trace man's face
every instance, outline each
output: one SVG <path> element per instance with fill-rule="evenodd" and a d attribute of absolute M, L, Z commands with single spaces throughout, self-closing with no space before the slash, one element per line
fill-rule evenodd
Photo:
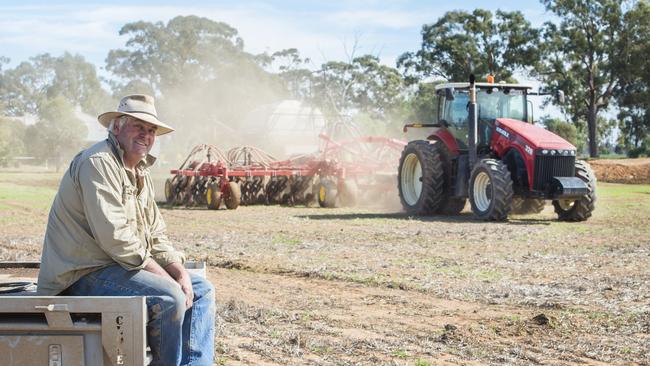
<path fill-rule="evenodd" d="M 127 122 L 116 130 L 116 137 L 121 147 L 124 151 L 125 156 L 125 160 L 133 161 L 139 161 L 147 155 L 151 149 L 154 143 L 156 134 L 157 126 L 132 117 L 128 116 Z"/>

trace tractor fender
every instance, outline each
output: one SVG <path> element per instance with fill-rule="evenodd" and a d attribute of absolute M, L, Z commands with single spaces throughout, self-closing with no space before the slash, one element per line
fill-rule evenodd
<path fill-rule="evenodd" d="M 438 141 L 444 144 L 449 152 L 450 152 L 452 156 L 457 156 L 459 153 L 459 149 L 456 140 L 452 134 L 448 130 L 444 129 L 440 129 L 426 138 L 431 141 Z"/>

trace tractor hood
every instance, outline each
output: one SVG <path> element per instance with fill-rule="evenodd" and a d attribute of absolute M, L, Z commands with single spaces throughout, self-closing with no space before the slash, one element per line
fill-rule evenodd
<path fill-rule="evenodd" d="M 541 127 L 528 123 L 517 120 L 505 118 L 498 118 L 496 121 L 496 127 L 504 130 L 508 133 L 510 133 L 523 139 L 534 149 L 551 149 L 572 150 L 576 150 L 575 146 L 559 136 Z"/>

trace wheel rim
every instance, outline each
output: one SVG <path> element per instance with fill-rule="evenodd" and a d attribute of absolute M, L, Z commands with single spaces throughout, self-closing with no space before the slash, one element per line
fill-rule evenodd
<path fill-rule="evenodd" d="M 492 198 L 492 193 L 491 180 L 489 175 L 484 172 L 479 172 L 474 181 L 473 194 L 474 201 L 475 205 L 479 211 L 485 211 L 489 208 Z"/>
<path fill-rule="evenodd" d="M 421 196 L 422 188 L 422 168 L 418 157 L 414 154 L 409 154 L 404 160 L 402 168 L 401 180 L 400 184 L 402 188 L 402 192 L 404 200 L 408 205 L 415 205 Z"/>
<path fill-rule="evenodd" d="M 326 196 L 326 187 L 323 185 L 322 184 L 319 190 L 319 198 L 320 202 L 325 202 Z"/>
<path fill-rule="evenodd" d="M 212 189 L 210 186 L 207 190 L 206 195 L 207 204 L 210 205 L 212 204 Z"/>

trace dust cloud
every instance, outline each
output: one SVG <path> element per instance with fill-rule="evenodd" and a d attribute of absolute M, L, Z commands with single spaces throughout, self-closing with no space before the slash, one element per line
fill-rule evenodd
<path fill-rule="evenodd" d="M 351 117 L 326 115 L 320 108 L 307 102 L 293 99 L 280 87 L 269 87 L 267 78 L 245 77 L 241 74 L 233 91 L 224 85 L 185 85 L 166 90 L 165 94 L 156 100 L 158 111 L 161 119 L 175 128 L 175 132 L 159 137 L 159 160 L 152 170 L 158 200 L 165 200 L 164 190 L 166 180 L 172 177 L 170 170 L 179 168 L 193 148 L 201 144 L 208 144 L 217 148 L 225 156 L 229 150 L 239 147 L 252 147 L 264 151 L 276 161 L 294 160 L 297 168 L 306 160 L 336 162 L 345 169 L 333 178 L 339 189 L 353 185 L 354 200 L 337 199 L 337 206 L 351 206 L 396 211 L 400 209 L 397 187 L 397 170 L 403 142 L 378 135 L 371 135 L 373 129 L 359 127 Z M 319 180 L 326 177 L 316 176 L 307 190 L 311 195 L 309 204 L 319 205 L 316 200 Z M 207 161 L 206 157 L 193 156 L 196 161 Z"/>

